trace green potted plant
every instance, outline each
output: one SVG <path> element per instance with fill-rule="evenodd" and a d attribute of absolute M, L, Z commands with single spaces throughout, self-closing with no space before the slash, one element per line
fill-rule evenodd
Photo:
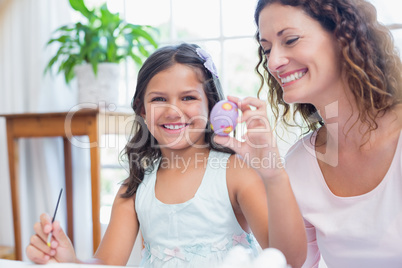
<path fill-rule="evenodd" d="M 77 76 L 79 91 L 79 102 L 90 102 L 104 101 L 112 103 L 118 100 L 111 100 L 107 97 L 101 96 L 105 91 L 102 87 L 106 84 L 111 84 L 111 80 L 119 80 L 119 63 L 127 58 L 132 58 L 136 64 L 141 65 L 143 61 L 158 45 L 154 37 L 158 30 L 150 26 L 140 25 L 135 25 L 124 21 L 119 14 L 110 12 L 106 4 L 90 9 L 85 5 L 84 0 L 69 0 L 71 7 L 82 14 L 85 17 L 86 23 L 79 22 L 69 25 L 65 25 L 55 30 L 54 35 L 48 42 L 47 46 L 54 43 L 59 44 L 59 48 L 56 53 L 49 61 L 44 71 L 45 73 L 58 66 L 57 73 L 63 73 L 66 83 L 69 84 L 74 77 Z M 105 89 L 111 93 L 110 98 L 116 98 L 117 95 L 118 85 L 111 85 L 112 89 Z M 86 98 L 87 94 L 98 96 L 92 101 Z M 82 87 L 89 87 L 90 93 L 82 93 Z M 97 81 L 101 79 L 106 81 Z"/>

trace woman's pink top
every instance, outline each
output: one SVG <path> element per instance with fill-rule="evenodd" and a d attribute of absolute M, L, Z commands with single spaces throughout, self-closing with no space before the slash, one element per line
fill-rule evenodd
<path fill-rule="evenodd" d="M 327 185 L 318 164 L 314 147 L 316 133 L 310 134 L 297 142 L 289 151 L 286 157 L 286 169 L 289 175 L 292 187 L 305 221 L 308 243 L 308 254 L 307 259 L 303 267 L 318 267 L 321 254 L 328 267 L 357 268 L 355 267 L 374 268 L 382 267 L 393 268 L 402 267 L 402 131 L 401 133 L 395 154 L 387 173 L 379 185 L 371 191 L 363 195 L 347 197 L 340 197 L 333 194 Z M 374 168 L 368 165 L 367 169 Z"/>

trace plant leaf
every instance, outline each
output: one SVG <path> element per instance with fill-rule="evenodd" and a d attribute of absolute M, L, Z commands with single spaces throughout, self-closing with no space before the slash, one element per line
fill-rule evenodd
<path fill-rule="evenodd" d="M 134 60 L 137 65 L 141 66 L 142 64 L 142 59 L 133 53 L 130 53 L 131 58 Z"/>
<path fill-rule="evenodd" d="M 155 40 L 148 32 L 141 28 L 145 27 L 144 28 L 147 26 L 134 25 L 132 24 L 128 24 L 124 27 L 131 30 L 130 33 L 131 34 L 137 37 L 141 37 L 145 39 L 156 48 L 158 46 Z M 155 28 L 149 27 L 146 28 L 150 29 L 154 29 Z"/>
<path fill-rule="evenodd" d="M 81 14 L 87 18 L 90 18 L 93 12 L 89 11 L 85 4 L 83 0 L 69 0 L 69 2 L 72 8 L 77 11 L 81 13 Z"/>
<path fill-rule="evenodd" d="M 85 62 L 90 63 L 95 74 L 97 74 L 98 64 L 102 62 L 111 62 L 118 63 L 130 56 L 137 65 L 142 65 L 143 58 L 148 57 L 152 49 L 158 47 L 155 36 L 159 33 L 156 28 L 149 26 L 136 25 L 125 22 L 118 13 L 113 13 L 108 10 L 106 2 L 100 6 L 90 10 L 86 6 L 83 0 L 69 0 L 71 7 L 87 18 L 87 22 L 79 22 L 62 26 L 55 30 L 52 37 L 46 45 L 56 43 L 60 46 L 56 53 L 49 61 L 45 67 L 44 73 L 51 72 L 53 67 L 58 66 L 57 73 L 63 73 L 67 84 L 74 78 L 75 74 L 73 70 L 75 66 Z"/>

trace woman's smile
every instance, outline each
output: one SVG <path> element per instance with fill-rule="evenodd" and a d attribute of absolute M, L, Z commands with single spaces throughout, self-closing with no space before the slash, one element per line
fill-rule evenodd
<path fill-rule="evenodd" d="M 307 73 L 308 69 L 306 68 L 303 69 L 291 72 L 283 73 L 285 74 L 279 74 L 278 72 L 278 77 L 280 80 L 281 84 L 283 87 L 287 86 L 300 79 Z"/>
<path fill-rule="evenodd" d="M 339 92 L 343 92 L 343 85 L 340 83 L 342 75 L 341 71 L 340 50 L 338 43 L 334 35 L 330 32 L 326 30 L 315 20 L 295 7 L 291 6 L 284 6 L 277 3 L 274 3 L 267 6 L 261 11 L 259 19 L 260 43 L 266 56 L 268 70 L 276 79 L 283 89 L 283 98 L 286 103 L 313 103 L 322 102 L 323 98 L 328 98 L 333 99 L 332 95 L 338 96 Z"/>

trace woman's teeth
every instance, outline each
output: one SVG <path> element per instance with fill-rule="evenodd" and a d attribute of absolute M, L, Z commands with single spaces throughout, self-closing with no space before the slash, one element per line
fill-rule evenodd
<path fill-rule="evenodd" d="M 297 72 L 292 74 L 288 76 L 283 78 L 281 77 L 280 77 L 282 84 L 288 83 L 299 79 L 302 77 L 306 74 L 305 70 L 304 72 Z"/>

